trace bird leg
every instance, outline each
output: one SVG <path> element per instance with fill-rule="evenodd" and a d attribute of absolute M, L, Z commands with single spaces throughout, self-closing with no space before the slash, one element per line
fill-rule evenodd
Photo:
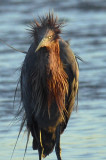
<path fill-rule="evenodd" d="M 58 126 L 56 130 L 56 144 L 55 149 L 56 155 L 58 160 L 63 160 L 61 158 L 61 154 L 60 141 L 60 126 Z"/>
<path fill-rule="evenodd" d="M 39 130 L 39 141 L 38 148 L 39 156 L 39 160 L 42 160 L 43 152 L 44 149 L 42 143 L 41 130 Z"/>
<path fill-rule="evenodd" d="M 38 147 L 39 156 L 39 160 L 42 160 L 43 150 L 44 150 L 43 147 L 42 143 L 41 130 L 39 128 L 39 139 L 38 137 L 35 130 L 35 127 L 33 127 L 34 133 L 34 138 L 36 139 Z"/>

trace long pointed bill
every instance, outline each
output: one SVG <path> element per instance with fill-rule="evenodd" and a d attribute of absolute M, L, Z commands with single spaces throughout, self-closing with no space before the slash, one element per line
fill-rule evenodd
<path fill-rule="evenodd" d="M 35 51 L 36 53 L 40 48 L 45 46 L 46 39 L 44 38 L 43 38 L 37 47 Z"/>

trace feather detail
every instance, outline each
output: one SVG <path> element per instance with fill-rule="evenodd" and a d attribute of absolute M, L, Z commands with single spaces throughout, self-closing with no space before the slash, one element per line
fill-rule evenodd
<path fill-rule="evenodd" d="M 65 106 L 65 98 L 68 93 L 69 86 L 68 83 L 68 77 L 66 73 L 63 68 L 63 65 L 60 59 L 60 55 L 59 44 L 58 41 L 55 46 L 54 45 L 54 49 L 52 46 L 52 51 L 49 52 L 49 56 L 48 73 L 48 77 L 47 81 L 49 93 L 48 94 L 48 112 L 50 116 L 50 108 L 53 101 L 56 101 L 59 111 L 63 119 L 64 119 L 64 115 L 63 112 L 67 112 Z"/>
<path fill-rule="evenodd" d="M 64 23 L 59 23 L 58 20 L 57 15 L 55 19 L 54 17 L 54 14 L 49 12 L 50 13 L 45 16 L 47 17 L 39 17 L 40 24 L 36 19 L 35 19 L 33 23 L 31 23 L 30 28 L 26 30 L 29 30 L 30 35 L 35 38 L 37 37 L 38 31 L 44 29 L 44 28 L 48 28 L 53 30 L 57 36 L 56 38 L 60 38 L 59 35 L 61 32 L 61 28 L 63 24 Z"/>

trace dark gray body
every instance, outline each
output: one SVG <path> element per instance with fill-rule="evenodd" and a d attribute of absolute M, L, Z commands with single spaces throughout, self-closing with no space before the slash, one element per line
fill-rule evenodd
<path fill-rule="evenodd" d="M 47 81 L 47 70 L 48 58 L 49 54 L 46 49 L 47 48 L 41 48 L 36 54 L 35 51 L 36 47 L 37 47 L 35 43 L 32 44 L 26 56 L 22 67 L 21 78 L 21 95 L 22 99 L 23 107 L 25 110 L 27 125 L 28 128 L 31 132 L 33 137 L 34 134 L 32 125 L 33 126 L 34 124 L 36 132 L 40 127 L 42 134 L 42 141 L 44 149 L 44 152 L 45 156 L 49 154 L 52 150 L 54 148 L 55 142 L 55 134 L 56 128 L 59 124 L 61 126 L 61 130 L 60 132 L 62 133 L 66 127 L 75 102 L 75 97 L 77 93 L 78 87 L 78 78 L 79 74 L 77 62 L 75 57 L 72 51 L 69 46 L 65 41 L 61 40 L 59 41 L 60 51 L 60 57 L 64 67 L 64 69 L 68 76 L 69 90 L 65 100 L 66 105 L 66 109 L 68 113 L 68 115 L 67 116 L 64 112 L 65 121 L 62 121 L 62 118 L 58 109 L 58 107 L 55 101 L 52 104 L 50 108 L 50 115 L 49 117 L 48 111 L 47 94 L 48 96 Z M 37 149 L 36 143 L 36 139 L 34 139 L 33 144 L 33 149 Z"/>

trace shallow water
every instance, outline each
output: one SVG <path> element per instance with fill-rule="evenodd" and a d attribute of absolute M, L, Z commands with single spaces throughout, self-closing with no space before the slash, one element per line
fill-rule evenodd
<path fill-rule="evenodd" d="M 77 112 L 73 111 L 72 115 L 68 124 L 68 126 L 61 138 L 62 157 L 66 160 L 86 160 L 99 160 L 106 159 L 106 1 L 104 0 L 74 0 L 73 2 L 70 0 L 65 1 L 61 0 L 46 0 L 42 1 L 32 0 L 4 0 L 0 2 L 0 37 L 10 44 L 19 49 L 27 51 L 30 45 L 31 41 L 27 32 L 26 29 L 28 25 L 33 19 L 39 15 L 42 15 L 53 8 L 56 13 L 60 19 L 65 21 L 67 23 L 63 29 L 64 33 L 62 36 L 65 40 L 71 39 L 70 43 L 73 50 L 77 55 L 81 57 L 89 63 L 86 64 L 79 61 L 80 72 L 79 85 L 79 107 Z M 19 103 L 19 94 L 17 97 L 16 103 L 14 109 L 13 108 L 14 91 L 19 77 L 20 71 L 19 69 L 24 59 L 25 55 L 14 51 L 10 49 L 2 43 L 0 41 L 0 123 L 0 160 L 9 160 L 11 156 L 12 152 L 18 133 L 20 121 L 14 123 L 13 119 Z M 13 160 L 21 160 L 23 159 L 26 137 L 22 133 L 19 140 L 14 153 Z M 30 138 L 27 153 L 25 159 L 30 160 L 38 159 L 37 151 L 32 151 L 31 144 L 32 138 Z M 56 160 L 55 152 L 54 152 L 45 159 Z"/>

